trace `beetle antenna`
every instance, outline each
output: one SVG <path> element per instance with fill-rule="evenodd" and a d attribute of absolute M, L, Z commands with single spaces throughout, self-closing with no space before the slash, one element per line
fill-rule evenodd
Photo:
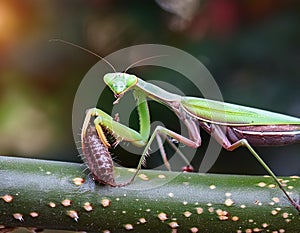
<path fill-rule="evenodd" d="M 151 56 L 137 61 L 133 63 L 126 68 L 124 72 L 125 73 L 131 68 L 135 65 L 144 61 L 149 60 L 155 58 L 167 56 L 170 56 L 168 55 L 157 55 L 155 56 Z"/>
<path fill-rule="evenodd" d="M 107 60 L 103 57 L 83 47 L 68 41 L 66 41 L 62 39 L 50 39 L 49 42 L 60 42 L 76 47 L 93 55 L 101 59 L 105 62 L 112 68 L 115 73 L 116 73 L 116 71 L 113 65 Z"/>

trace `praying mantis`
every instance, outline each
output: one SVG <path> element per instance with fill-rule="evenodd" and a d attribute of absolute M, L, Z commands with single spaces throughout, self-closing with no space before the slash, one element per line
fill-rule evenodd
<path fill-rule="evenodd" d="M 129 183 L 134 180 L 143 163 L 153 141 L 156 138 L 166 166 L 169 166 L 166 160 L 161 137 L 170 137 L 183 144 L 190 147 L 197 148 L 201 146 L 200 127 L 208 133 L 225 149 L 229 151 L 233 151 L 239 147 L 246 147 L 274 180 L 292 205 L 300 212 L 300 204 L 296 201 L 288 194 L 279 180 L 273 172 L 261 158 L 253 148 L 253 146 L 273 146 L 286 145 L 300 142 L 300 119 L 295 117 L 285 115 L 255 108 L 201 98 L 182 96 L 171 93 L 153 84 L 147 82 L 132 74 L 124 72 L 117 72 L 111 64 L 103 58 L 88 50 L 79 46 L 66 41 L 58 40 L 75 46 L 91 53 L 103 59 L 107 64 L 111 66 L 114 72 L 105 74 L 103 78 L 104 82 L 111 90 L 114 94 L 116 98 L 115 105 L 127 92 L 132 91 L 136 101 L 140 127 L 139 132 L 128 127 L 120 123 L 102 110 L 95 108 L 87 110 L 86 115 L 82 129 L 82 138 L 84 138 L 86 133 L 87 128 L 92 118 L 98 135 L 102 143 L 107 147 L 111 146 L 108 142 L 102 128 L 108 129 L 116 138 L 132 143 L 134 146 L 145 147 L 139 162 L 135 173 Z M 182 121 L 188 130 L 189 136 L 186 137 L 161 126 L 157 126 L 151 135 L 150 128 L 150 115 L 147 100 L 148 98 L 166 106 L 176 114 L 178 118 Z"/>

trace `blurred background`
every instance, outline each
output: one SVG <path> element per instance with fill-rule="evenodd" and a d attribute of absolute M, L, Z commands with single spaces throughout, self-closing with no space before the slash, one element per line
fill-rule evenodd
<path fill-rule="evenodd" d="M 158 0 L 139 1 L 107 0 L 50 0 L 0 0 L 0 154 L 4 155 L 77 162 L 81 162 L 72 133 L 72 104 L 77 88 L 85 74 L 99 59 L 87 53 L 72 47 L 57 43 L 48 43 L 49 39 L 58 38 L 73 42 L 104 56 L 122 48 L 138 44 L 151 43 L 163 44 L 179 48 L 198 58 L 210 71 L 221 89 L 225 101 L 274 111 L 300 117 L 300 99 L 299 95 L 300 79 L 300 5 L 298 0 Z M 300 145 L 270 148 L 258 148 L 259 152 L 277 175 L 300 175 Z M 210 172 L 248 174 L 266 174 L 247 150 L 241 148 L 233 152 L 223 151 Z M 177 118 L 166 108 L 151 104 L 152 118 L 163 122 L 169 127 L 176 131 Z M 168 80 L 172 74 L 156 68 L 152 69 L 148 68 L 138 73 L 143 79 L 154 78 L 158 80 Z M 139 159 L 117 149 L 114 155 L 124 165 L 134 167 Z M 201 132 L 204 143 L 193 160 L 193 164 L 197 170 L 203 157 L 209 136 L 205 132 Z M 109 90 L 107 100 L 98 108 L 109 109 L 114 99 Z M 202 96 L 191 87 L 185 86 L 185 93 L 192 96 Z M 132 127 L 137 127 L 137 117 L 132 116 Z M 182 87 L 179 80 L 178 85 Z"/>

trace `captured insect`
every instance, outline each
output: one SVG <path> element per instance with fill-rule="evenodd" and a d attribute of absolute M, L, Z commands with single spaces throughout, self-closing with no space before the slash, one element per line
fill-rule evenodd
<path fill-rule="evenodd" d="M 82 151 L 82 158 L 85 163 L 88 167 L 92 173 L 93 179 L 100 183 L 109 185 L 115 187 L 119 187 L 128 185 L 133 180 L 131 179 L 127 182 L 116 184 L 114 177 L 114 167 L 112 158 L 108 148 L 114 147 L 118 144 L 118 140 L 114 136 L 113 132 L 107 128 L 100 125 L 95 125 L 93 121 L 96 119 L 91 114 L 87 114 L 83 126 L 81 135 Z"/>
<path fill-rule="evenodd" d="M 104 81 L 114 94 L 117 100 L 113 103 L 118 103 L 122 96 L 130 90 L 132 90 L 136 100 L 138 113 L 140 124 L 140 130 L 138 132 L 116 121 L 110 116 L 101 110 L 96 108 L 89 109 L 86 113 L 86 119 L 95 118 L 93 122 L 96 128 L 101 143 L 105 142 L 101 129 L 103 126 L 112 131 L 114 135 L 137 146 L 145 146 L 135 173 L 132 179 L 133 180 L 141 167 L 153 141 L 156 137 L 158 142 L 161 141 L 161 137 L 169 137 L 190 147 L 197 148 L 201 145 L 200 128 L 203 128 L 207 132 L 224 148 L 229 151 L 232 151 L 239 147 L 246 147 L 274 180 L 292 205 L 300 212 L 300 204 L 291 197 L 285 190 L 278 178 L 256 152 L 252 146 L 275 146 L 286 145 L 300 142 L 300 118 L 285 115 L 264 110 L 233 104 L 201 98 L 181 96 L 176 94 L 171 93 L 153 84 L 147 82 L 139 78 L 132 74 L 117 72 L 110 63 L 98 55 L 86 49 L 72 43 L 57 39 L 57 41 L 72 45 L 89 52 L 104 60 L 115 72 L 104 75 Z M 158 102 L 165 105 L 171 109 L 185 125 L 188 130 L 189 134 L 188 138 L 161 126 L 157 126 L 153 133 L 150 136 L 150 118 L 147 98 Z M 165 153 L 162 142 L 158 144 L 162 155 Z M 85 131 L 88 127 L 84 126 Z M 127 70 L 133 66 L 129 66 Z"/>

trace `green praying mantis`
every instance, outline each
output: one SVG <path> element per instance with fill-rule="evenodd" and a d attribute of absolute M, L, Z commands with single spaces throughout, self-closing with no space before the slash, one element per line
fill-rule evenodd
<path fill-rule="evenodd" d="M 234 104 L 221 102 L 207 99 L 183 96 L 171 93 L 153 84 L 147 82 L 132 74 L 116 72 L 114 68 L 109 62 L 104 59 L 112 68 L 115 72 L 104 75 L 104 81 L 114 94 L 117 99 L 114 103 L 117 103 L 125 93 L 132 91 L 136 100 L 140 126 L 139 132 L 128 127 L 120 123 L 102 110 L 95 108 L 87 110 L 85 119 L 82 130 L 83 137 L 92 118 L 99 137 L 101 141 L 106 147 L 110 147 L 103 132 L 103 127 L 111 131 L 116 137 L 140 147 L 145 147 L 134 175 L 129 183 L 134 180 L 144 161 L 150 147 L 155 138 L 160 142 L 162 137 L 170 137 L 190 147 L 197 148 L 201 146 L 200 128 L 204 129 L 208 133 L 224 148 L 229 151 L 233 151 L 239 147 L 246 147 L 274 180 L 292 205 L 300 212 L 300 204 L 292 198 L 285 190 L 278 178 L 261 158 L 253 148 L 253 146 L 274 146 L 291 144 L 300 142 L 300 119 L 295 117 L 285 115 L 268 111 Z M 150 116 L 147 101 L 148 98 L 166 106 L 173 111 L 186 127 L 189 133 L 189 138 L 161 126 L 157 126 L 152 134 L 150 131 Z M 66 41 L 58 40 L 65 43 L 70 44 L 89 52 L 103 59 L 102 57 L 79 46 Z M 163 144 L 159 143 L 159 148 L 162 155 L 165 155 Z M 165 166 L 169 166 L 164 156 Z"/>

